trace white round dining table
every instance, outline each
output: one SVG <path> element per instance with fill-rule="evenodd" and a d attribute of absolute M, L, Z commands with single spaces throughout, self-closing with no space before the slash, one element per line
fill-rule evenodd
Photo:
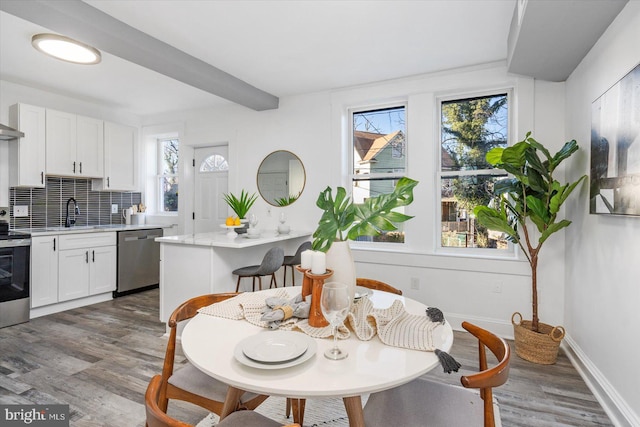
<path fill-rule="evenodd" d="M 238 398 L 242 390 L 266 395 L 305 399 L 317 397 L 338 397 L 343 398 L 351 427 L 364 425 L 362 413 L 361 395 L 389 389 L 406 383 L 426 373 L 440 364 L 435 352 L 414 350 L 384 345 L 376 335 L 369 341 L 359 340 L 352 331 L 350 338 L 338 341 L 339 348 L 348 352 L 348 358 L 341 360 L 329 360 L 324 355 L 325 350 L 333 345 L 333 338 L 315 339 L 317 348 L 313 357 L 298 365 L 280 369 L 262 369 L 248 366 L 238 361 L 233 353 L 240 341 L 257 334 L 270 334 L 271 330 L 256 326 L 245 320 L 233 320 L 199 313 L 188 322 L 182 332 L 181 343 L 186 358 L 201 371 L 229 385 L 230 389 L 221 419 L 233 410 L 231 400 Z M 375 308 L 387 308 L 397 299 L 401 300 L 410 314 L 425 315 L 426 305 L 409 298 L 381 291 L 374 291 L 370 297 Z M 447 322 L 435 328 L 433 335 L 435 347 L 448 353 L 453 343 L 453 334 L 451 325 Z M 300 292 L 300 287 L 287 289 L 291 296 Z"/>

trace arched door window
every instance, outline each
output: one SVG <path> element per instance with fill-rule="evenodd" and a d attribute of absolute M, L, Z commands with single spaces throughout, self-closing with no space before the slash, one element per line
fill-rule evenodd
<path fill-rule="evenodd" d="M 222 156 L 218 154 L 213 154 L 203 160 L 200 166 L 200 172 L 213 172 L 228 171 L 228 163 L 226 159 Z"/>

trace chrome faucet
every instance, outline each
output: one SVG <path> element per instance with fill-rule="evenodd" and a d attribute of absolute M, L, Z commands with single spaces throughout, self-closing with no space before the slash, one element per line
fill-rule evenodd
<path fill-rule="evenodd" d="M 76 200 L 72 197 L 67 200 L 66 209 L 65 227 L 71 227 L 76 222 L 75 219 L 71 220 L 69 218 L 69 206 L 70 202 L 73 202 L 74 206 L 74 210 L 75 214 L 80 214 L 80 210 Z"/>

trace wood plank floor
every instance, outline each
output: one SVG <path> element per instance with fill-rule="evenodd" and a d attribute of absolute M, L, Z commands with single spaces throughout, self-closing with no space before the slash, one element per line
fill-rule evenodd
<path fill-rule="evenodd" d="M 158 290 L 151 290 L 103 303 L 42 317 L 23 324 L 0 329 L 0 404 L 64 403 L 70 405 L 71 427 L 102 426 L 108 427 L 144 426 L 143 394 L 150 378 L 161 371 L 165 348 L 164 325 L 158 321 Z M 495 392 L 505 427 L 606 426 L 612 425 L 601 407 L 564 354 L 560 355 L 557 364 L 549 366 L 535 365 L 520 359 L 514 354 L 509 381 Z M 474 370 L 477 363 L 476 342 L 468 333 L 456 332 L 454 346 L 451 353 L 463 366 L 463 370 Z M 169 413 L 186 422 L 195 423 L 206 415 L 206 411 L 183 403 L 171 402 Z M 427 375 L 458 384 L 460 374 L 447 375 L 438 370 Z M 179 363 L 185 363 L 184 357 L 177 357 Z"/>

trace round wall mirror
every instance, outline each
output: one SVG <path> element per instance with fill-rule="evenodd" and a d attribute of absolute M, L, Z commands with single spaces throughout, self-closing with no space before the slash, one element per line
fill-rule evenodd
<path fill-rule="evenodd" d="M 304 167 L 300 159 L 294 154 L 288 151 L 280 150 L 272 153 L 265 157 L 260 165 L 257 175 L 257 186 L 260 194 L 265 201 L 274 206 L 286 206 L 295 202 L 301 195 L 305 185 L 306 175 Z"/>

